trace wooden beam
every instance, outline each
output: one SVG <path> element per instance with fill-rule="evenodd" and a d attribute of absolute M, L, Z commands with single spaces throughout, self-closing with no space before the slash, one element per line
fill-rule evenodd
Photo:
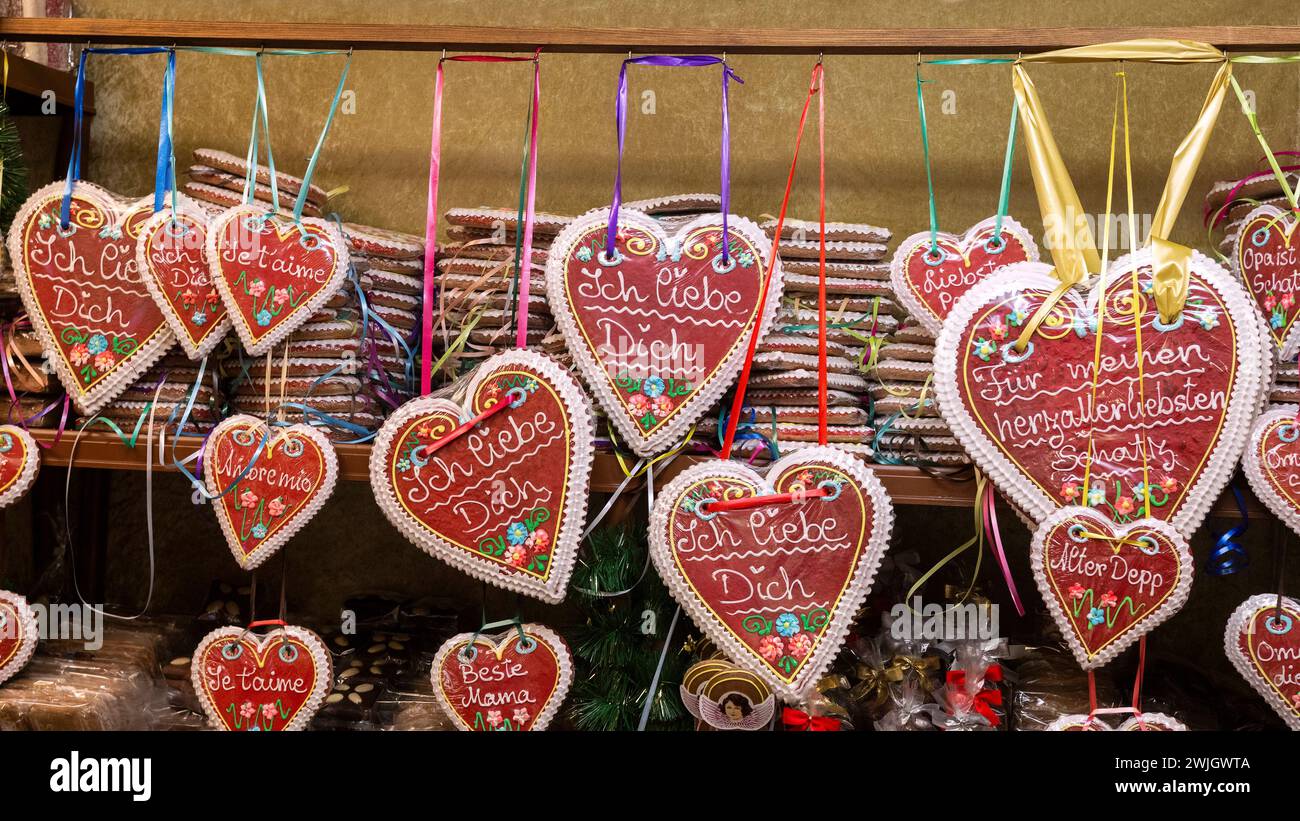
<path fill-rule="evenodd" d="M 614 53 L 641 52 L 768 54 L 1013 54 L 1141 38 L 1198 40 L 1232 51 L 1271 51 L 1300 50 L 1300 26 L 1170 26 L 1136 27 L 806 29 L 550 27 L 545 28 L 238 21 L 203 21 L 34 18 L 0 18 L 0 38 L 10 41 L 208 46 L 409 51 L 463 51 L 518 52 L 540 47 L 552 53 Z"/>
<path fill-rule="evenodd" d="M 12 53 L 8 57 L 8 92 L 21 94 L 39 101 L 46 91 L 53 91 L 58 105 L 70 108 L 75 104 L 75 73 L 55 69 Z M 83 112 L 87 114 L 94 114 L 94 94 L 93 83 L 87 82 L 84 89 Z M 0 17 L 0 25 L 7 21 Z"/>

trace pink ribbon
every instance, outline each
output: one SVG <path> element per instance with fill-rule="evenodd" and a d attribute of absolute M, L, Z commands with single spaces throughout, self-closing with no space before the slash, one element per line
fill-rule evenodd
<path fill-rule="evenodd" d="M 1004 576 L 1011 597 L 1018 614 L 1023 617 L 1025 610 L 1014 581 L 1000 536 L 995 509 L 996 492 L 990 487 L 985 495 L 983 510 L 986 533 L 991 533 L 993 548 Z"/>

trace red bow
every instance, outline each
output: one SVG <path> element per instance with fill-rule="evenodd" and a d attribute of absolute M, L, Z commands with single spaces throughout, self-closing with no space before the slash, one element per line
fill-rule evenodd
<path fill-rule="evenodd" d="M 840 731 L 841 723 L 838 719 L 822 716 L 810 716 L 806 713 L 795 708 L 785 707 L 782 714 L 782 722 L 786 729 L 792 731 Z"/>
<path fill-rule="evenodd" d="M 963 710 L 974 710 L 986 719 L 992 727 L 1000 726 L 1000 715 L 992 708 L 1002 706 L 1002 691 L 996 687 L 983 689 L 972 697 L 966 690 L 966 670 L 949 670 L 946 676 L 946 680 L 950 703 Z M 1003 678 L 1000 665 L 990 665 L 984 675 L 985 682 L 999 682 Z"/>

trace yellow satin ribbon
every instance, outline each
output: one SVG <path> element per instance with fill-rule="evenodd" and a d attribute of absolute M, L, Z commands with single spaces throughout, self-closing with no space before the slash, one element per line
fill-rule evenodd
<path fill-rule="evenodd" d="M 1057 230 L 1051 250 L 1057 276 L 1063 283 L 1076 284 L 1099 268 L 1099 261 L 1082 207 L 1045 118 L 1035 89 L 1023 62 L 1063 63 L 1115 61 L 1136 61 L 1166 63 L 1221 63 L 1195 124 L 1175 152 L 1162 197 L 1152 220 L 1151 241 L 1153 256 L 1153 291 L 1162 322 L 1172 323 L 1181 312 L 1187 293 L 1191 249 L 1167 240 L 1193 180 L 1226 95 L 1232 69 L 1226 55 L 1210 44 L 1175 40 L 1143 39 L 1059 50 L 1020 58 L 1013 69 L 1013 82 L 1044 224 L 1049 230 Z M 1047 315 L 1051 305 L 1040 307 L 1039 321 Z M 1017 344 L 1020 350 L 1029 337 L 1023 333 Z"/>

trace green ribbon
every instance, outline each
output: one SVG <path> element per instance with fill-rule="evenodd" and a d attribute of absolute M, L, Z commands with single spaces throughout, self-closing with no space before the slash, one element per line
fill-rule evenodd
<path fill-rule="evenodd" d="M 928 81 L 922 79 L 919 62 L 916 71 L 916 91 L 921 135 L 928 188 L 930 231 L 930 253 L 938 253 L 938 235 L 937 210 L 932 171 L 931 155 L 928 134 L 927 120 L 923 92 L 923 84 Z"/>
<path fill-rule="evenodd" d="M 1270 148 L 1259 125 L 1256 113 L 1250 109 L 1249 103 L 1235 77 L 1229 77 L 1231 86 L 1239 101 L 1242 109 L 1257 140 L 1263 149 L 1273 173 L 1281 186 L 1293 212 L 1300 211 L 1300 206 L 1297 205 L 1297 196 L 1290 186 L 1273 152 Z"/>

